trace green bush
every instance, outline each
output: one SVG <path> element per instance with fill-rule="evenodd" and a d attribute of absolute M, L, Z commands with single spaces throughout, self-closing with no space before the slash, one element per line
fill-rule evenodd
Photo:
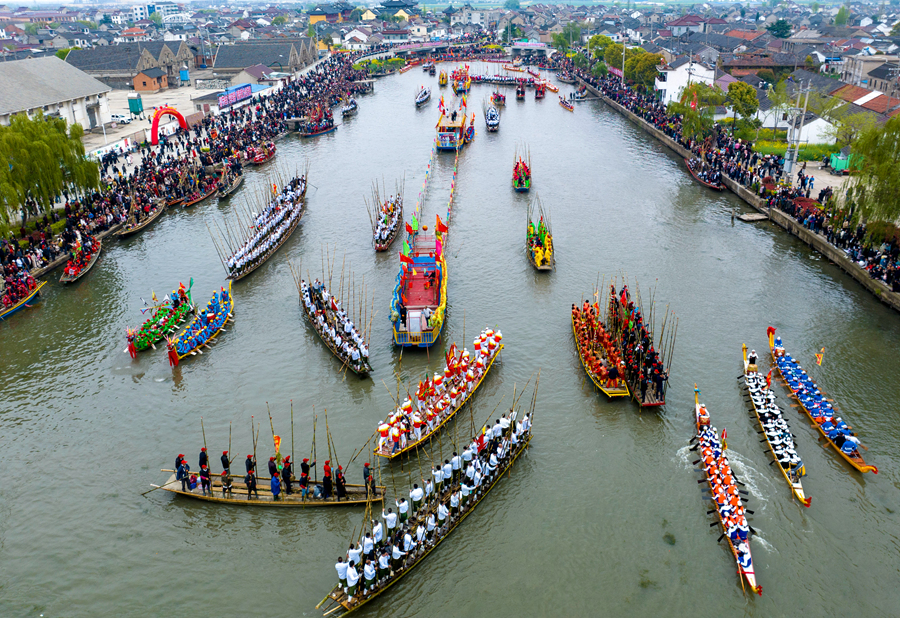
<path fill-rule="evenodd" d="M 50 225 L 50 230 L 54 236 L 60 234 L 65 228 L 66 223 L 66 219 L 61 219 L 61 220 Z"/>
<path fill-rule="evenodd" d="M 801 146 L 798 157 L 798 161 L 817 161 L 837 150 L 836 146 L 832 144 L 810 144 Z M 761 154 L 773 154 L 783 156 L 787 149 L 787 144 L 783 142 L 770 141 L 766 140 L 759 140 L 754 145 L 754 150 Z"/>
<path fill-rule="evenodd" d="M 868 239 L 874 244 L 879 245 L 887 240 L 887 241 L 900 238 L 900 230 L 893 224 L 889 222 L 879 221 L 868 222 L 866 227 Z"/>

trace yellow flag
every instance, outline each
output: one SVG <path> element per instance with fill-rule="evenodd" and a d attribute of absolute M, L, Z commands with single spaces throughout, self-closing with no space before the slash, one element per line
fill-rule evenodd
<path fill-rule="evenodd" d="M 413 268 L 412 271 L 412 275 L 415 276 L 417 274 L 415 268 Z"/>
<path fill-rule="evenodd" d="M 815 354 L 816 360 L 817 365 L 821 365 L 822 363 L 824 352 L 824 347 L 823 347 L 820 352 L 821 353 Z"/>
<path fill-rule="evenodd" d="M 276 453 L 280 453 L 280 448 L 281 440 L 280 436 L 276 435 L 274 437 L 274 444 Z"/>

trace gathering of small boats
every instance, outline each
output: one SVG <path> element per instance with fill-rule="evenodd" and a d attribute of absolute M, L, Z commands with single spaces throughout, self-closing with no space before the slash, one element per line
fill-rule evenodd
<path fill-rule="evenodd" d="M 191 292 L 193 281 L 192 279 L 187 289 L 181 282 L 177 291 L 173 290 L 171 294 L 165 296 L 162 302 L 149 308 L 151 315 L 138 330 L 126 329 L 126 337 L 128 345 L 125 351 L 129 353 L 132 358 L 136 358 L 138 352 L 151 348 L 155 349 L 155 344 L 175 333 L 181 325 L 194 310 Z M 158 302 L 154 294 L 153 303 Z"/>

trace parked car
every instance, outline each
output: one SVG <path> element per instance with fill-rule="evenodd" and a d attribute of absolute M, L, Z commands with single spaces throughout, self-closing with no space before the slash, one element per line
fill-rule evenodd
<path fill-rule="evenodd" d="M 112 114 L 111 117 L 112 121 L 119 124 L 128 124 L 132 122 L 131 117 L 126 115 L 120 114 Z"/>

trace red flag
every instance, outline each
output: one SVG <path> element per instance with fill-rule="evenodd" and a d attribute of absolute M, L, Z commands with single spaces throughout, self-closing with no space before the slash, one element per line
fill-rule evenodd
<path fill-rule="evenodd" d="M 401 253 L 400 254 L 400 258 L 401 262 L 405 263 L 412 264 L 414 261 L 412 257 L 406 256 Z"/>
<path fill-rule="evenodd" d="M 408 222 L 405 224 L 407 233 L 411 235 L 414 234 L 414 231 L 410 224 Z"/>
<path fill-rule="evenodd" d="M 771 379 L 773 368 L 770 368 L 770 369 L 766 377 L 767 389 L 771 388 Z"/>
<path fill-rule="evenodd" d="M 439 216 L 440 215 L 436 215 L 436 230 L 439 232 L 444 233 L 448 231 L 448 229 L 446 225 L 442 222 Z"/>
<path fill-rule="evenodd" d="M 821 365 L 823 360 L 824 350 L 825 348 L 823 347 L 820 352 L 821 353 L 815 354 L 816 359 L 816 363 L 817 365 Z"/>

